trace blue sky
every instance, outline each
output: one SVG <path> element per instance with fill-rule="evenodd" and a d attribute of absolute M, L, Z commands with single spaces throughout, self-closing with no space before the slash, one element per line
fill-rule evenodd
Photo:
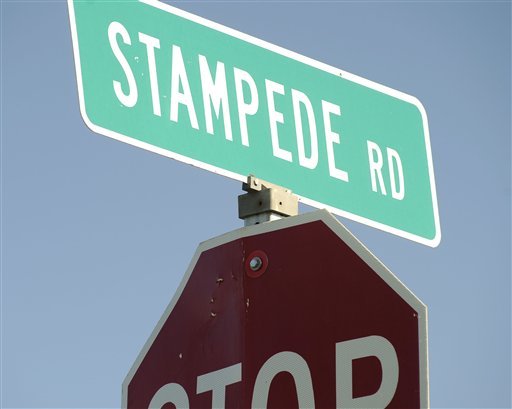
<path fill-rule="evenodd" d="M 1 407 L 120 407 L 121 383 L 173 294 L 199 242 L 242 226 L 237 217 L 237 195 L 242 194 L 240 183 L 90 132 L 80 117 L 67 7 L 64 1 L 1 1 L 1 8 L 1 278 Z M 329 2 L 267 1 L 181 1 L 173 5 L 328 64 L 420 98 L 428 114 L 443 240 L 433 249 L 345 219 L 338 218 L 429 307 L 430 406 L 437 408 L 490 408 L 511 406 L 511 211 L 511 4 L 507 1 L 335 1 Z M 314 210 L 301 204 L 301 213 Z"/>

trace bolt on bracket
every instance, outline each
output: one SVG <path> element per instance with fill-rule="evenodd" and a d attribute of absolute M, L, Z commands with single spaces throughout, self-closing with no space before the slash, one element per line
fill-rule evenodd
<path fill-rule="evenodd" d="M 259 179 L 252 175 L 249 175 L 246 183 L 243 183 L 242 189 L 248 193 L 238 196 L 238 202 L 239 218 L 244 220 L 244 225 L 248 226 L 299 214 L 298 213 L 298 200 L 297 196 L 293 195 L 291 190 L 287 189 Z"/>

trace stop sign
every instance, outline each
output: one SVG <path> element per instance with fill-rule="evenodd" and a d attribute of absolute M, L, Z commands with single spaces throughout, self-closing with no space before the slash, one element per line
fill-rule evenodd
<path fill-rule="evenodd" d="M 326 211 L 316 212 L 240 229 L 203 243 L 199 247 L 179 288 L 126 378 L 123 387 L 123 408 L 370 408 L 377 407 L 416 408 L 429 406 L 428 384 L 426 307 L 381 263 L 336 220 Z"/>

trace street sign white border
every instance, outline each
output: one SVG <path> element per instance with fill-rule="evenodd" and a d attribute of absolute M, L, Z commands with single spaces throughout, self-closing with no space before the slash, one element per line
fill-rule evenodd
<path fill-rule="evenodd" d="M 231 36 L 298 61 L 324 71 L 344 78 L 348 80 L 412 104 L 417 107 L 421 114 L 425 138 L 426 153 L 430 183 L 435 229 L 436 233 L 433 239 L 428 239 L 343 210 L 329 206 L 314 200 L 298 195 L 300 201 L 304 203 L 320 209 L 324 208 L 333 213 L 361 223 L 431 247 L 437 247 L 441 239 L 441 234 L 438 205 L 427 116 L 424 107 L 418 99 L 412 96 L 331 66 L 249 35 L 179 9 L 156 0 L 139 0 L 139 2 L 186 19 Z M 94 132 L 173 159 L 240 181 L 245 182 L 248 175 L 242 175 L 166 150 L 99 126 L 95 124 L 88 118 L 85 107 L 77 29 L 74 10 L 74 0 L 68 0 L 68 5 L 73 47 L 80 108 L 81 116 L 88 127 Z"/>
<path fill-rule="evenodd" d="M 418 313 L 419 364 L 420 368 L 420 408 L 430 408 L 429 391 L 428 343 L 428 315 L 427 306 L 423 303 L 379 260 L 346 228 L 326 210 L 316 211 L 261 224 L 241 228 L 200 243 L 180 284 L 162 316 L 146 342 L 122 384 L 122 408 L 127 409 L 127 398 L 128 386 L 154 341 L 176 305 L 202 253 L 219 246 L 239 239 L 301 225 L 317 221 L 321 221 L 328 227 L 345 243 L 389 286 Z"/>

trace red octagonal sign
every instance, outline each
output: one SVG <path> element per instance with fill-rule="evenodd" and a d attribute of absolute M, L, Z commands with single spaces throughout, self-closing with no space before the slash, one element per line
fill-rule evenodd
<path fill-rule="evenodd" d="M 429 407 L 426 307 L 380 262 L 335 219 L 326 210 L 240 229 L 201 244 L 176 294 L 140 354 L 123 384 L 123 407 L 128 408 L 414 408 Z"/>

